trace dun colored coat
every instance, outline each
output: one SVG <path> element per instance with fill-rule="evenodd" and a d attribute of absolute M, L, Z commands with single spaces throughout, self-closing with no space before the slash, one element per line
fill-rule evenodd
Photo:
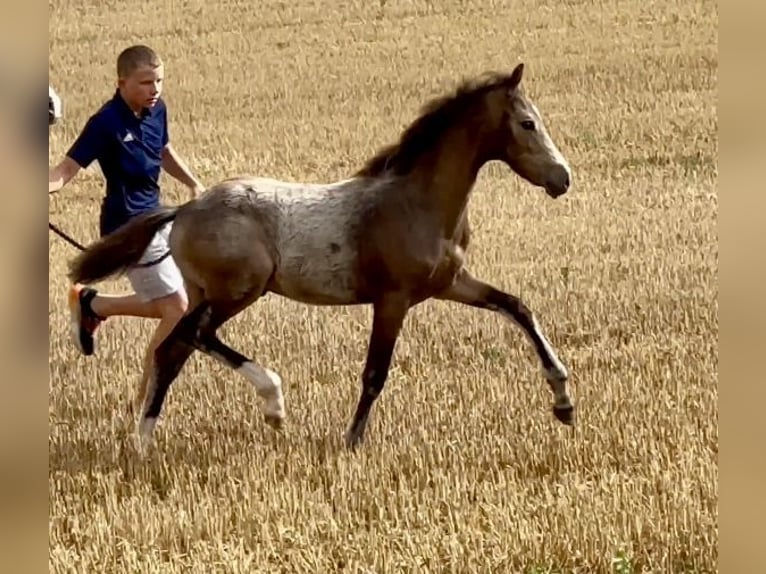
<path fill-rule="evenodd" d="M 321 305 L 373 304 L 374 315 L 360 397 L 345 439 L 350 448 L 362 441 L 371 407 L 384 388 L 398 335 L 409 309 L 429 298 L 456 302 L 496 312 L 517 324 L 528 336 L 537 353 L 554 398 L 553 412 L 565 425 L 574 423 L 574 406 L 567 389 L 567 373 L 533 314 L 520 299 L 474 277 L 464 266 L 463 255 L 469 244 L 468 202 L 479 171 L 488 161 L 502 161 L 521 177 L 556 198 L 570 187 L 570 168 L 551 139 L 537 108 L 521 89 L 523 63 L 508 74 L 496 74 L 460 86 L 455 93 L 432 102 L 404 132 L 397 143 L 383 149 L 349 179 L 329 184 L 291 183 L 262 178 L 232 178 L 218 183 L 194 200 L 177 207 L 163 207 L 139 217 L 92 245 L 71 264 L 70 279 L 87 284 L 121 273 L 137 261 L 153 234 L 171 221 L 170 250 L 184 276 L 189 294 L 189 312 L 156 351 L 153 372 L 144 396 L 138 434 L 148 443 L 170 384 L 195 349 L 208 354 L 244 375 L 264 400 L 262 408 L 267 423 L 279 427 L 285 416 L 281 377 L 223 343 L 215 333 L 221 325 L 269 292 L 308 304 Z"/>

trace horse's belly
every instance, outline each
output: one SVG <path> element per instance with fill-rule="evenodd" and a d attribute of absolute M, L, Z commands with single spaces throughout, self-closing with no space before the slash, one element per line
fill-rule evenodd
<path fill-rule="evenodd" d="M 355 227 L 358 217 L 359 203 L 364 196 L 352 191 L 338 194 L 311 190 L 281 199 L 276 246 L 278 257 L 272 290 L 297 301 L 325 305 L 357 304 L 360 281 L 358 277 L 358 257 Z"/>
<path fill-rule="evenodd" d="M 358 282 L 354 273 L 355 262 L 349 253 L 324 253 L 317 249 L 310 249 L 299 253 L 289 250 L 282 253 L 274 275 L 272 291 L 301 302 L 323 305 L 341 305 L 357 303 Z"/>

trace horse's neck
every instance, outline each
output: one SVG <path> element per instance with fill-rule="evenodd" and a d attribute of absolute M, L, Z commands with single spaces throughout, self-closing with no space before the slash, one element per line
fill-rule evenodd
<path fill-rule="evenodd" d="M 478 172 L 484 163 L 483 158 L 484 152 L 478 144 L 481 140 L 475 132 L 467 128 L 460 128 L 447 133 L 440 146 L 432 153 L 424 156 L 422 165 L 416 167 L 413 173 L 426 197 L 426 203 L 439 212 L 445 237 L 452 237 L 469 200 L 470 193 L 477 178 Z"/>

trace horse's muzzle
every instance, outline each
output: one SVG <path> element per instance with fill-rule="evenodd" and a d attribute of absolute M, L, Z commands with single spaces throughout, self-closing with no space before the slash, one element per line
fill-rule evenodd
<path fill-rule="evenodd" d="M 562 169 L 554 174 L 553 173 L 544 186 L 547 194 L 553 198 L 556 198 L 564 194 L 568 191 L 571 182 L 569 172 L 568 170 Z"/>

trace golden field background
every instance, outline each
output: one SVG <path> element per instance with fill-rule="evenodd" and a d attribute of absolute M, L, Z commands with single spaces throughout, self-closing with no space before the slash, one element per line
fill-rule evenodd
<path fill-rule="evenodd" d="M 135 389 L 152 321 L 115 318 L 100 328 L 95 357 L 81 357 L 67 339 L 65 270 L 74 249 L 50 234 L 50 567 L 52 572 L 578 572 L 715 572 L 717 559 L 717 116 L 717 5 L 711 1 L 395 1 L 220 1 L 53 1 L 50 9 L 50 78 L 64 101 L 64 121 L 50 132 L 50 162 L 58 161 L 92 112 L 113 93 L 116 55 L 130 43 L 149 43 L 165 58 L 171 139 L 205 184 L 242 172 L 307 182 L 344 179 L 416 117 L 421 106 L 469 76 L 526 62 L 525 85 L 574 171 L 572 191 L 555 202 L 498 164 L 481 171 L 470 208 L 474 236 L 467 263 L 478 276 L 526 300 L 570 371 L 579 420 L 576 429 L 561 427 L 550 411 L 551 395 L 522 331 L 489 313 L 432 301 L 411 312 L 384 391 L 373 410 L 365 445 L 352 456 L 341 441 L 357 401 L 371 315 L 369 308 L 315 308 L 268 296 L 223 327 L 223 340 L 283 375 L 289 423 L 280 435 L 263 424 L 254 391 L 243 378 L 196 354 L 172 387 L 156 432 L 157 452 L 144 464 L 129 454 L 125 405 Z M 50 201 L 50 218 L 83 242 L 95 239 L 103 183 L 96 164 Z M 185 200 L 184 189 L 163 175 L 168 204 Z M 111 293 L 130 289 L 123 279 L 100 286 Z"/>

